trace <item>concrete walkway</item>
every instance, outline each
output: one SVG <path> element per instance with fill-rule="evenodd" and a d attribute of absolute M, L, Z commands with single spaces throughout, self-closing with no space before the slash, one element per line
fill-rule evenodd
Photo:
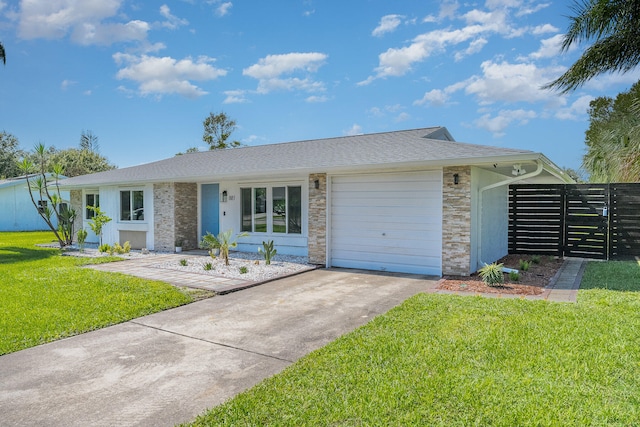
<path fill-rule="evenodd" d="M 435 280 L 424 276 L 378 274 L 364 271 L 319 269 L 223 296 L 212 298 L 110 327 L 6 355 L 0 357 L 0 426 L 170 426 L 191 420 L 205 409 L 217 405 L 285 368 L 297 359 L 364 324 L 414 295 L 434 286 Z"/>

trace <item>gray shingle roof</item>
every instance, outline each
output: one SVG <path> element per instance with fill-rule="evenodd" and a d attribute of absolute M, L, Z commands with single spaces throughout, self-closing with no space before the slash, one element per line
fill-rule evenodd
<path fill-rule="evenodd" d="M 408 166 L 421 164 L 434 166 L 438 165 L 471 164 L 504 156 L 515 157 L 529 157 L 535 153 L 531 151 L 462 143 L 439 139 L 448 134 L 444 127 L 431 127 L 418 129 L 265 145 L 185 154 L 151 163 L 71 178 L 63 181 L 63 185 L 71 187 L 132 183 L 179 181 L 199 181 L 207 179 L 237 179 L 270 175 L 318 172 L 336 172 L 372 168 Z"/>

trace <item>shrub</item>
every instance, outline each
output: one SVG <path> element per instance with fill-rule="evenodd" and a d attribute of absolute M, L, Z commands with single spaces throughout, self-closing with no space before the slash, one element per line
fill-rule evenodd
<path fill-rule="evenodd" d="M 502 270 L 504 264 L 491 263 L 493 264 L 487 264 L 478 271 L 482 278 L 483 282 L 489 286 L 495 286 L 504 282 L 504 276 Z"/>
<path fill-rule="evenodd" d="M 188 265 L 188 261 L 185 259 L 181 259 L 179 262 L 181 266 L 186 266 Z"/>
<path fill-rule="evenodd" d="M 533 262 L 535 264 L 540 264 L 541 260 L 541 257 L 538 255 L 533 255 L 531 258 L 531 262 Z"/>
<path fill-rule="evenodd" d="M 515 271 L 510 271 L 509 273 L 509 277 L 511 281 L 518 281 L 520 276 L 519 277 L 519 273 Z"/>
<path fill-rule="evenodd" d="M 241 266 L 240 268 L 239 266 L 239 271 L 241 274 L 245 274 L 248 273 L 248 267 L 246 266 Z"/>
<path fill-rule="evenodd" d="M 77 241 L 81 252 L 85 251 L 84 250 L 84 246 L 88 233 L 87 231 L 83 229 L 79 229 L 77 232 Z"/>
<path fill-rule="evenodd" d="M 519 260 L 519 266 L 520 270 L 524 271 L 528 271 L 530 264 L 528 261 L 524 260 L 520 259 L 522 260 Z"/>
<path fill-rule="evenodd" d="M 264 255 L 265 262 L 266 265 L 270 265 L 271 261 L 272 258 L 277 254 L 277 250 L 274 248 L 274 244 L 273 240 L 271 240 L 267 242 L 263 241 L 262 243 L 264 248 L 258 248 L 258 252 Z"/>
<path fill-rule="evenodd" d="M 105 243 L 103 244 L 101 244 L 98 249 L 100 253 L 112 253 L 113 251 L 112 247 L 109 244 Z"/>
<path fill-rule="evenodd" d="M 131 247 L 130 242 L 128 241 L 126 241 L 123 246 L 124 252 L 126 253 L 130 253 Z"/>
<path fill-rule="evenodd" d="M 203 268 L 205 269 L 203 270 L 209 271 L 213 269 L 213 266 L 211 262 L 207 262 L 209 263 L 205 263 Z"/>
<path fill-rule="evenodd" d="M 200 243 L 200 247 L 208 250 L 211 257 L 215 259 L 215 250 L 219 248 L 220 255 L 225 261 L 225 265 L 229 266 L 229 250 L 237 247 L 237 239 L 243 237 L 247 237 L 248 233 L 244 232 L 237 235 L 235 240 L 231 237 L 233 232 L 231 229 L 224 232 L 221 232 L 216 236 L 208 232 L 202 239 Z"/>

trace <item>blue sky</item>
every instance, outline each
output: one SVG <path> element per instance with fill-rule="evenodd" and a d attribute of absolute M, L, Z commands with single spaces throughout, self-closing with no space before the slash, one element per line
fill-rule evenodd
<path fill-rule="evenodd" d="M 229 1 L 221 0 L 133 1 L 123 0 L 0 0 L 0 39 L 6 48 L 7 64 L 0 67 L 0 129 L 16 135 L 25 150 L 40 142 L 60 148 L 77 147 L 83 129 L 98 135 L 101 153 L 120 168 L 162 159 L 193 146 L 206 147 L 202 140 L 202 122 L 209 113 L 224 111 L 239 124 L 232 138 L 251 145 L 445 125 L 458 141 L 541 151 L 560 166 L 578 168 L 584 149 L 584 132 L 588 126 L 587 103 L 596 96 L 615 96 L 640 78 L 640 72 L 602 76 L 566 97 L 539 88 L 556 77 L 576 60 L 585 46 L 575 46 L 561 56 L 559 47 L 572 3 L 517 0 L 489 0 L 485 2 L 356 0 Z"/>

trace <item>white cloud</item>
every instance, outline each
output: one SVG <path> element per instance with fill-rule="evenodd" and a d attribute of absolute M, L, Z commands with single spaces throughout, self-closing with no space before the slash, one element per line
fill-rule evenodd
<path fill-rule="evenodd" d="M 229 14 L 231 9 L 233 5 L 232 2 L 223 2 L 217 7 L 215 11 L 217 15 L 221 17 L 226 15 Z"/>
<path fill-rule="evenodd" d="M 24 39 L 35 39 L 39 38 L 52 39 L 62 38 L 71 33 L 71 40 L 78 44 L 87 45 L 94 44 L 107 45 L 122 41 L 141 41 L 146 39 L 149 28 L 149 24 L 143 21 L 135 20 L 124 22 L 112 22 L 119 17 L 118 12 L 123 0 L 22 0 L 19 16 L 18 36 Z"/>
<path fill-rule="evenodd" d="M 372 36 L 380 37 L 387 33 L 392 32 L 400 25 L 404 16 L 393 14 L 382 16 L 379 24 L 372 32 Z"/>
<path fill-rule="evenodd" d="M 415 37 L 410 45 L 400 48 L 391 48 L 379 55 L 379 65 L 375 70 L 375 75 L 370 77 L 358 84 L 361 85 L 369 84 L 374 80 L 378 78 L 384 78 L 390 76 L 401 76 L 410 71 L 414 63 L 421 62 L 425 60 L 434 54 L 444 51 L 447 46 L 459 44 L 473 39 L 480 36 L 490 30 L 487 26 L 475 24 L 467 26 L 461 29 L 447 30 L 435 30 Z M 481 47 L 483 42 L 478 42 L 481 44 L 474 47 Z M 499 29 L 500 25 L 497 25 L 494 30 Z"/>
<path fill-rule="evenodd" d="M 432 106 L 441 106 L 445 104 L 449 99 L 449 95 L 446 91 L 438 89 L 433 89 L 430 91 L 426 92 L 422 99 L 414 101 L 413 105 L 421 105 L 428 104 Z"/>
<path fill-rule="evenodd" d="M 166 28 L 171 29 L 176 29 L 182 26 L 189 24 L 188 20 L 179 18 L 172 14 L 169 7 L 165 4 L 160 7 L 160 14 L 167 20 L 163 22 L 162 21 L 161 25 Z"/>
<path fill-rule="evenodd" d="M 555 117 L 562 120 L 577 120 L 586 115 L 590 107 L 590 102 L 595 98 L 590 95 L 583 95 L 573 102 L 569 107 L 565 108 L 561 108 L 556 111 Z"/>
<path fill-rule="evenodd" d="M 230 90 L 223 93 L 227 96 L 223 101 L 223 104 L 244 103 L 250 102 L 245 96 L 247 91 L 241 90 Z"/>
<path fill-rule="evenodd" d="M 486 130 L 494 134 L 494 136 L 499 137 L 504 135 L 504 130 L 510 125 L 515 122 L 516 124 L 521 125 L 527 124 L 529 120 L 537 117 L 536 111 L 519 109 L 517 110 L 502 110 L 494 117 L 487 113 L 473 122 L 478 127 Z"/>
<path fill-rule="evenodd" d="M 76 84 L 77 84 L 77 82 L 72 80 L 68 80 L 66 79 L 61 82 L 61 88 L 62 90 L 66 90 L 70 87 Z"/>
<path fill-rule="evenodd" d="M 529 55 L 531 59 L 551 58 L 557 56 L 561 53 L 561 47 L 564 39 L 564 35 L 558 34 L 550 38 L 541 41 L 541 46 L 539 50 Z M 576 46 L 572 46 L 569 50 L 574 50 Z"/>
<path fill-rule="evenodd" d="M 393 120 L 396 122 L 403 122 L 409 120 L 411 117 L 408 113 L 404 112 L 402 112 Z"/>
<path fill-rule="evenodd" d="M 309 92 L 324 91 L 325 88 L 323 83 L 315 81 L 308 76 L 308 74 L 315 73 L 325 62 L 327 55 L 322 53 L 313 52 L 309 53 L 292 53 L 277 55 L 269 55 L 265 58 L 261 58 L 257 63 L 243 70 L 243 75 L 249 76 L 258 80 L 258 93 L 264 94 L 277 90 L 300 90 Z M 301 73 L 305 74 L 305 78 L 293 77 L 282 78 L 283 75 L 288 75 L 294 73 Z"/>
<path fill-rule="evenodd" d="M 313 95 L 306 98 L 306 102 L 311 103 L 322 103 L 328 101 L 328 97 L 327 97 L 323 95 L 321 96 Z"/>
<path fill-rule="evenodd" d="M 562 101 L 556 94 L 540 88 L 545 84 L 552 81 L 558 72 L 559 67 L 539 68 L 535 64 L 525 63 L 512 64 L 507 62 L 496 63 L 492 61 L 486 61 L 481 64 L 483 75 L 479 77 L 474 77 L 468 81 L 465 89 L 466 93 L 476 95 L 479 99 L 481 104 L 490 104 L 497 101 L 508 102 L 525 102 L 532 103 L 541 101 L 546 102 L 558 103 Z"/>
<path fill-rule="evenodd" d="M 463 59 L 467 56 L 480 52 L 482 49 L 488 42 L 485 38 L 479 38 L 474 40 L 473 40 L 465 50 L 457 52 L 454 56 L 455 61 L 459 61 Z"/>
<path fill-rule="evenodd" d="M 531 31 L 533 35 L 540 35 L 548 33 L 557 33 L 559 30 L 554 26 L 550 24 L 545 24 L 538 26 L 534 27 Z"/>
<path fill-rule="evenodd" d="M 203 89 L 195 85 L 190 81 L 210 81 L 227 74 L 226 70 L 216 68 L 210 64 L 216 60 L 203 56 L 194 61 L 190 58 L 179 60 L 169 57 L 159 57 L 144 55 L 137 56 L 123 53 L 115 53 L 113 57 L 117 65 L 126 64 L 116 73 L 116 78 L 131 80 L 138 84 L 138 93 L 144 96 L 149 95 L 178 94 L 189 98 L 193 98 L 208 94 Z"/>
<path fill-rule="evenodd" d="M 359 125 L 354 123 L 350 128 L 344 131 L 343 132 L 344 135 L 350 136 L 359 135 L 363 133 L 362 127 Z"/>
<path fill-rule="evenodd" d="M 269 55 L 265 58 L 261 58 L 257 63 L 243 70 L 243 74 L 258 79 L 265 79 L 278 77 L 282 74 L 291 73 L 300 70 L 302 71 L 313 72 L 317 71 L 320 66 L 322 66 L 327 57 L 326 54 L 311 52 L 313 53 L 292 53 L 277 55 Z"/>

